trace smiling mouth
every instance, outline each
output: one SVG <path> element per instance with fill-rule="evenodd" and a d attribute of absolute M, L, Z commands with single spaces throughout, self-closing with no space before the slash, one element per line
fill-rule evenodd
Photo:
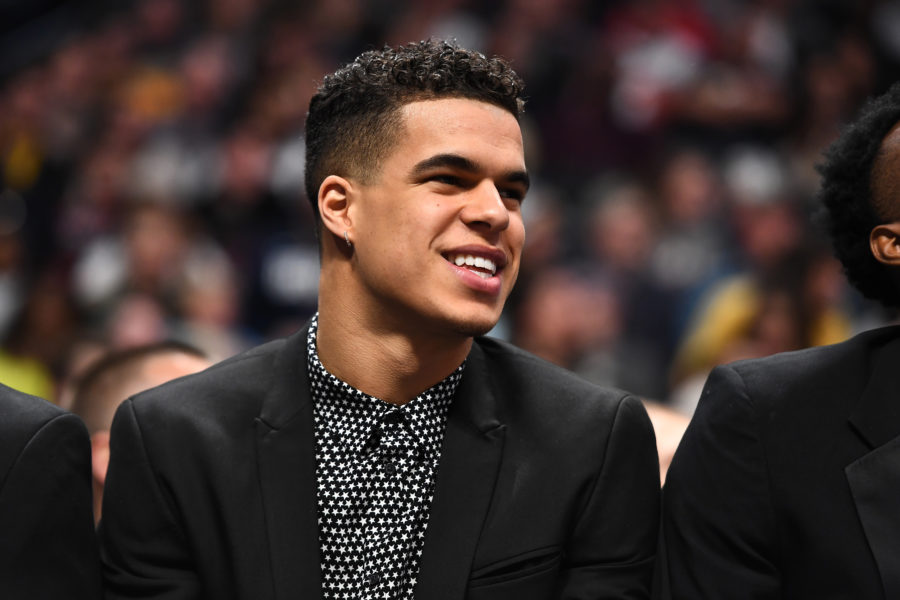
<path fill-rule="evenodd" d="M 455 265 L 466 269 L 484 279 L 490 278 L 496 275 L 498 270 L 496 264 L 490 259 L 484 257 L 467 254 L 451 254 L 446 257 L 447 260 Z"/>

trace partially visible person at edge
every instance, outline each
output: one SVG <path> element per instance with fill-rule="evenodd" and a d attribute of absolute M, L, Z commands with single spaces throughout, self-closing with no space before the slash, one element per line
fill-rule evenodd
<path fill-rule="evenodd" d="M 495 325 L 517 276 L 525 234 L 521 206 L 529 186 L 520 127 L 523 84 L 506 62 L 436 40 L 368 52 L 325 78 L 310 103 L 306 126 L 307 193 L 317 217 L 322 265 L 317 314 L 301 331 L 124 402 L 115 417 L 100 534 L 107 598 L 327 598 L 461 599 L 648 598 L 658 531 L 659 474 L 653 429 L 639 400 L 625 393 L 601 389 L 503 342 L 481 337 Z"/>
<path fill-rule="evenodd" d="M 676 599 L 731 598 L 736 600 L 850 598 L 859 600 L 900 598 L 900 403 L 900 328 L 893 326 L 868 331 L 841 343 L 720 366 L 708 378 L 699 407 L 675 455 L 665 483 L 663 508 L 662 596 Z M 822 182 L 820 193 L 834 247 L 850 282 L 866 295 L 896 309 L 900 302 L 900 83 L 869 103 L 827 151 L 821 168 Z"/>
<path fill-rule="evenodd" d="M 93 600 L 101 597 L 101 571 L 91 512 L 90 447 L 86 428 L 79 418 L 40 398 L 28 395 L 0 384 L 0 599 L 52 599 Z"/>

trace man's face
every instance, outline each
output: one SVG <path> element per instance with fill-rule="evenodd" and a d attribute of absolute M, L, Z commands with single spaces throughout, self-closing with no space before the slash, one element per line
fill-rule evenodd
<path fill-rule="evenodd" d="M 358 199 L 349 209 L 353 225 L 354 273 L 365 297 L 359 299 L 385 327 L 406 329 L 418 334 L 471 336 L 485 333 L 495 325 L 517 276 L 525 236 L 520 206 L 528 187 L 521 132 L 516 119 L 507 111 L 485 102 L 453 98 L 413 102 L 402 108 L 405 126 L 397 137 L 396 146 L 382 162 L 382 169 L 370 184 L 361 186 Z"/>

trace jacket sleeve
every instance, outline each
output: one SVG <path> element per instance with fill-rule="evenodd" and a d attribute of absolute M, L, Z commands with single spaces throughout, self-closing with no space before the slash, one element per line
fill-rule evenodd
<path fill-rule="evenodd" d="M 46 598 L 97 599 L 101 593 L 100 569 L 93 524 L 90 476 L 90 446 L 86 428 L 75 415 L 62 413 L 43 424 L 30 438 L 12 464 L 0 486 L 0 598 Z"/>
<path fill-rule="evenodd" d="M 162 600 L 187 600 L 201 597 L 199 579 L 192 561 L 190 549 L 174 503 L 155 473 L 152 458 L 147 451 L 143 433 L 132 400 L 127 400 L 119 407 L 111 430 L 110 453 L 111 458 L 104 491 L 102 520 L 99 529 L 100 548 L 105 584 L 105 596 L 108 600 L 147 598 Z"/>
<path fill-rule="evenodd" d="M 776 537 L 771 494 L 762 434 L 764 416 L 756 406 L 739 373 L 729 366 L 715 368 L 709 376 L 696 413 L 681 442 L 668 473 L 663 494 L 663 513 L 661 565 L 661 597 L 697 600 L 708 598 L 721 598 L 724 591 L 731 600 L 781 598 L 780 581 L 775 554 Z"/>
<path fill-rule="evenodd" d="M 601 470 L 587 501 L 575 525 L 570 542 L 567 546 L 560 598 L 571 600 L 590 599 L 628 599 L 649 598 L 659 521 L 659 465 L 653 429 L 641 402 L 633 397 L 626 397 L 619 405 L 609 432 Z"/>

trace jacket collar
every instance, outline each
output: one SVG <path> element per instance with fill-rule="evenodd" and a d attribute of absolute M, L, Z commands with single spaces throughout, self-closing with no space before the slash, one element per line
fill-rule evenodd
<path fill-rule="evenodd" d="M 496 378 L 491 376 L 487 358 L 476 340 L 469 355 L 465 371 L 449 414 L 422 557 L 415 597 L 439 600 L 464 598 L 480 533 L 489 509 L 503 453 L 505 430 L 498 413 Z"/>
<path fill-rule="evenodd" d="M 897 499 L 900 495 L 900 384 L 900 328 L 887 328 L 873 334 L 887 337 L 887 343 L 875 345 L 871 357 L 872 365 L 866 386 L 849 419 L 851 425 L 869 446 L 871 450 L 845 468 L 845 473 L 862 527 L 879 570 L 886 597 L 891 598 L 900 597 L 900 571 L 897 567 L 897 558 L 900 554 L 900 521 L 897 517 Z"/>
<path fill-rule="evenodd" d="M 850 414 L 849 420 L 852 426 L 872 448 L 876 448 L 888 442 L 900 434 L 900 327 L 891 327 L 880 330 L 875 334 L 889 336 L 889 341 L 874 350 L 872 356 L 872 366 L 865 389 Z"/>
<path fill-rule="evenodd" d="M 257 437 L 257 458 L 271 565 L 274 598 L 322 597 L 317 517 L 315 446 L 312 409 L 306 365 L 305 341 L 308 325 L 284 341 L 274 358 L 272 384 L 262 400 L 261 413 L 256 421 Z"/>

